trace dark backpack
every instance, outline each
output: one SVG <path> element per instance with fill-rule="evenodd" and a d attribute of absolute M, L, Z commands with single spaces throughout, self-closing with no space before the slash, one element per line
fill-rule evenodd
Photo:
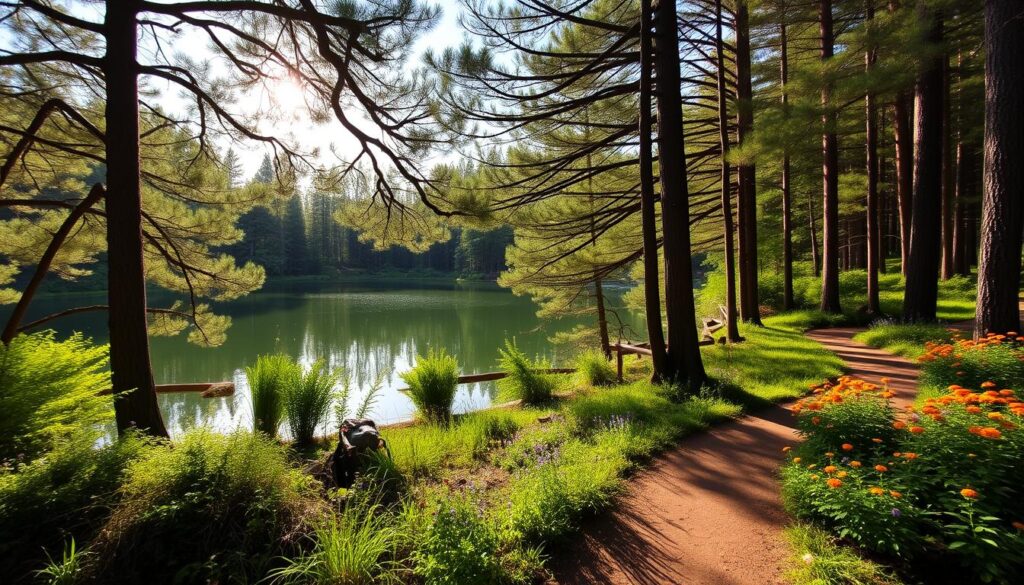
<path fill-rule="evenodd" d="M 331 457 L 330 468 L 335 485 L 346 489 L 351 487 L 366 458 L 367 454 L 387 449 L 385 440 L 381 436 L 375 422 L 369 419 L 345 419 L 339 430 L 339 443 Z"/>

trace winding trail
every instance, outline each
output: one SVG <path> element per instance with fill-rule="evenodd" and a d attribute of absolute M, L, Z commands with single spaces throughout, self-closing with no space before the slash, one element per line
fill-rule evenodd
<path fill-rule="evenodd" d="M 554 560 L 552 570 L 559 585 L 609 584 L 762 585 L 784 583 L 781 567 L 790 553 L 782 529 L 790 522 L 780 500 L 778 476 L 782 448 L 798 441 L 791 414 L 784 405 L 776 405 L 684 439 L 676 448 L 658 458 L 653 465 L 636 476 L 614 510 L 589 522 L 580 538 Z M 888 376 L 897 404 L 910 403 L 916 389 L 917 367 L 903 358 L 852 341 L 859 328 L 835 328 L 809 331 L 807 336 L 822 343 L 846 362 L 847 373 L 875 383 Z"/>

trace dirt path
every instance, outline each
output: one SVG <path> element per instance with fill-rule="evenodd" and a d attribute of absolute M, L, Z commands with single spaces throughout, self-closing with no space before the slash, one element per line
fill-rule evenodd
<path fill-rule="evenodd" d="M 620 500 L 615 510 L 591 521 L 577 542 L 557 556 L 553 569 L 558 584 L 761 585 L 783 583 L 782 566 L 789 552 L 781 530 L 790 522 L 780 502 L 777 473 L 781 460 L 781 449 L 797 440 L 791 415 L 784 406 L 776 406 L 688 438 L 631 481 L 629 493 Z M 916 367 L 909 361 L 851 341 L 858 328 L 837 328 L 807 333 L 844 359 L 850 374 L 873 382 L 886 375 L 898 402 L 909 402 L 915 389 Z"/>

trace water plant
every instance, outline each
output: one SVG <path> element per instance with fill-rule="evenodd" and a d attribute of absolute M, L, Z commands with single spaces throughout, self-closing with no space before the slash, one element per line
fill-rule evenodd
<path fill-rule="evenodd" d="M 297 385 L 297 380 L 301 379 L 301 368 L 285 354 L 259 355 L 254 365 L 246 368 L 246 375 L 250 391 L 253 421 L 253 428 L 271 437 L 276 436 L 285 413 L 285 394 L 289 386 Z"/>
<path fill-rule="evenodd" d="M 324 361 L 318 360 L 303 374 L 292 379 L 290 384 L 286 385 L 283 393 L 284 411 L 292 437 L 297 444 L 306 445 L 312 443 L 317 430 L 323 426 L 327 419 L 334 394 L 334 388 L 339 378 L 339 372 L 330 369 Z"/>
<path fill-rule="evenodd" d="M 429 422 L 447 424 L 451 417 L 452 407 L 458 384 L 459 368 L 456 359 L 443 349 L 431 349 L 426 356 L 417 356 L 416 363 L 412 370 L 401 374 L 402 378 L 409 387 L 407 393 L 421 416 Z"/>

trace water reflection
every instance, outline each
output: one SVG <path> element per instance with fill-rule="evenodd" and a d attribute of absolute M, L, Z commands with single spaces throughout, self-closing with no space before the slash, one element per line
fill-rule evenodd
<path fill-rule="evenodd" d="M 490 283 L 414 282 L 365 281 L 361 282 L 295 285 L 268 290 L 215 308 L 232 317 L 233 323 L 224 346 L 207 350 L 188 344 L 183 337 L 152 339 L 152 361 L 158 383 L 234 380 L 237 393 L 231 397 L 207 399 L 184 393 L 160 395 L 160 404 L 172 433 L 197 425 L 210 425 L 221 430 L 250 425 L 250 405 L 244 370 L 261 353 L 284 352 L 307 364 L 322 358 L 333 367 L 346 367 L 351 378 L 353 401 L 359 401 L 382 371 L 386 374 L 383 389 L 371 413 L 379 421 L 390 422 L 409 418 L 414 410 L 410 400 L 397 389 L 404 387 L 398 374 L 410 368 L 417 353 L 424 353 L 428 347 L 443 347 L 457 357 L 464 373 L 493 371 L 504 339 L 514 337 L 527 354 L 544 355 L 557 363 L 560 357 L 552 354 L 547 338 L 555 332 L 573 327 L 578 321 L 541 322 L 535 315 L 536 305 Z M 106 338 L 103 314 L 83 314 L 55 323 L 61 335 L 79 329 L 102 343 Z M 455 409 L 465 411 L 487 406 L 494 397 L 493 383 L 460 386 Z M 73 306 L 103 302 L 103 295 L 75 295 L 39 299 L 29 318 Z"/>

